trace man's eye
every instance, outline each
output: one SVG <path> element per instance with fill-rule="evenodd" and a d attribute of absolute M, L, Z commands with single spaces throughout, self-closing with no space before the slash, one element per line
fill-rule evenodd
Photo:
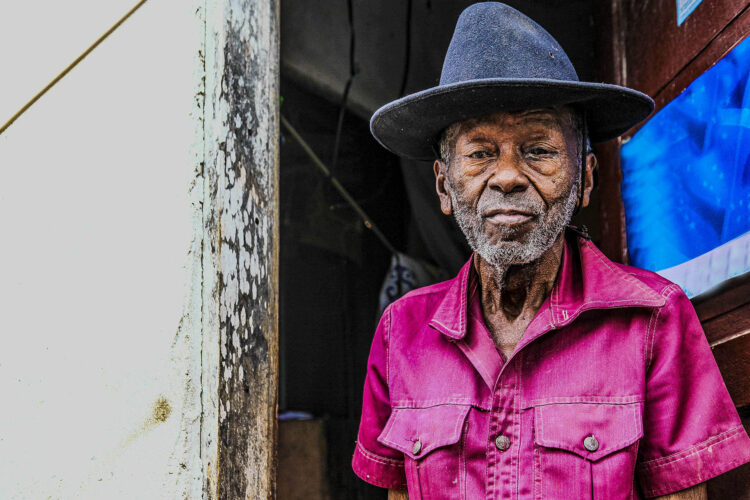
<path fill-rule="evenodd" d="M 489 151 L 485 150 L 479 150 L 473 152 L 468 155 L 470 158 L 479 159 L 485 159 L 491 157 L 491 153 Z"/>
<path fill-rule="evenodd" d="M 535 156 L 550 156 L 554 154 L 554 151 L 541 147 L 532 147 L 526 151 L 528 155 Z"/>

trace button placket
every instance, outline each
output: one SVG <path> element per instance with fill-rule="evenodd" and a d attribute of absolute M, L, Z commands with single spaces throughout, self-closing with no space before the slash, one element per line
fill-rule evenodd
<path fill-rule="evenodd" d="M 510 365 L 506 365 L 496 384 L 491 420 L 489 440 L 490 444 L 489 465 L 492 470 L 488 478 L 488 498 L 512 498 L 516 485 L 517 475 L 514 469 L 518 464 L 514 453 L 509 452 L 513 447 L 513 439 L 517 439 L 520 425 L 517 407 L 518 389 L 518 375 L 514 366 L 517 362 L 513 361 Z"/>

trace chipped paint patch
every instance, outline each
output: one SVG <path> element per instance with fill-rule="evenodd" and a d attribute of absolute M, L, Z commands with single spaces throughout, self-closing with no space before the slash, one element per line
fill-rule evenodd
<path fill-rule="evenodd" d="M 217 396 L 218 454 L 221 458 L 218 478 L 218 498 L 262 498 L 272 496 L 274 487 L 274 454 L 277 378 L 277 345 L 278 179 L 278 1 L 224 0 L 206 4 L 206 27 L 205 166 L 204 229 L 208 243 L 204 272 L 217 277 L 210 297 L 204 297 L 204 311 L 207 305 L 218 336 Z"/>

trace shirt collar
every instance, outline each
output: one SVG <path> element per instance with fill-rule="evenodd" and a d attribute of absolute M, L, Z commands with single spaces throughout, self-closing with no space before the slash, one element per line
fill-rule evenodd
<path fill-rule="evenodd" d="M 578 315 L 587 310 L 632 307 L 662 307 L 665 302 L 664 298 L 635 276 L 609 260 L 589 240 L 567 233 L 561 266 L 558 278 L 548 299 L 550 314 L 550 327 L 557 328 L 570 324 Z M 467 308 L 468 288 L 474 271 L 473 254 L 448 287 L 445 295 L 432 316 L 429 325 L 449 337 L 457 340 L 465 337 L 467 330 Z"/>

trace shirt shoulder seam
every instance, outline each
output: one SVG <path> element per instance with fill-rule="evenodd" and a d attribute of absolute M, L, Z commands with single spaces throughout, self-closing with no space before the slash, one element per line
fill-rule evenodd
<path fill-rule="evenodd" d="M 665 305 L 661 307 L 655 308 L 652 312 L 646 334 L 646 340 L 644 348 L 644 364 L 645 372 L 646 374 L 649 370 L 653 361 L 653 350 L 655 342 L 656 332 L 656 326 L 662 311 L 667 307 L 667 302 Z M 660 295 L 667 301 L 673 293 L 681 289 L 676 285 L 672 283 L 667 285 L 660 291 Z"/>

